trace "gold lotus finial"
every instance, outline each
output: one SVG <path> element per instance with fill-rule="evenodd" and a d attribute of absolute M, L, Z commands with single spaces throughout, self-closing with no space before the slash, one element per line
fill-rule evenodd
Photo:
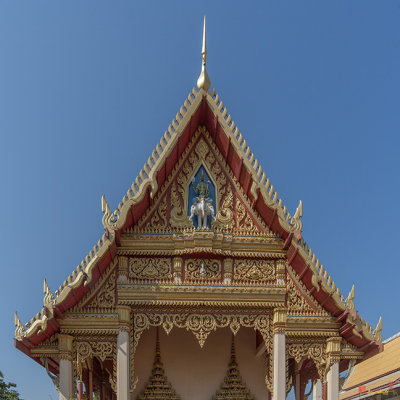
<path fill-rule="evenodd" d="M 200 75 L 197 81 L 197 85 L 199 89 L 203 89 L 207 92 L 211 85 L 211 82 L 206 70 L 207 49 L 206 44 L 206 16 L 204 16 L 203 36 L 202 51 L 202 67 Z"/>

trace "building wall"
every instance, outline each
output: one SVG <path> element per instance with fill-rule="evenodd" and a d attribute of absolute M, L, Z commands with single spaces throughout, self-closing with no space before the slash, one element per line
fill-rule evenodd
<path fill-rule="evenodd" d="M 159 328 L 160 335 L 161 355 L 166 375 L 175 390 L 182 400 L 211 400 L 221 385 L 226 374 L 230 358 L 231 334 L 230 328 L 218 329 L 209 335 L 202 349 L 193 333 L 184 329 L 174 328 L 168 336 L 163 329 Z M 255 356 L 256 346 L 255 331 L 248 328 L 241 328 L 235 338 L 237 360 L 242 377 L 254 397 L 258 400 L 267 399 L 267 391 L 265 383 L 266 370 L 264 356 Z M 137 395 L 143 390 L 151 372 L 155 350 L 156 328 L 143 332 L 135 356 L 136 375 L 140 378 L 132 399 L 136 399 Z"/>

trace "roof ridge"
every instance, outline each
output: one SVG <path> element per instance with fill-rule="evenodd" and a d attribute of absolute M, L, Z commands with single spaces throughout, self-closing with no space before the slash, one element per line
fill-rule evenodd
<path fill-rule="evenodd" d="M 400 337 L 400 332 L 399 332 L 386 339 L 382 342 L 385 344 L 389 343 L 389 342 L 394 340 Z"/>

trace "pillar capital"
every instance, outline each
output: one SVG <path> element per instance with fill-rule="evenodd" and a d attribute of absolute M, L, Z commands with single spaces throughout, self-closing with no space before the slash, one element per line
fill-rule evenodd
<path fill-rule="evenodd" d="M 223 263 L 224 279 L 225 284 L 227 284 L 231 283 L 233 275 L 233 259 L 231 258 L 225 258 Z"/>
<path fill-rule="evenodd" d="M 124 283 L 128 281 L 129 268 L 128 263 L 128 257 L 124 256 L 119 256 L 118 259 L 118 282 Z"/>
<path fill-rule="evenodd" d="M 275 308 L 274 310 L 273 323 L 273 327 L 274 333 L 283 333 L 285 332 L 287 311 L 285 308 Z"/>
<path fill-rule="evenodd" d="M 173 260 L 173 272 L 174 282 L 178 284 L 181 283 L 182 279 L 182 267 L 183 259 L 180 257 L 174 257 Z"/>
<path fill-rule="evenodd" d="M 131 321 L 131 308 L 128 306 L 117 306 L 116 308 L 117 310 L 119 322 L 119 326 L 120 330 L 125 330 L 129 332 Z"/>
<path fill-rule="evenodd" d="M 341 344 L 342 338 L 340 337 L 331 337 L 326 340 L 326 352 L 331 364 L 335 362 L 341 361 L 340 360 L 341 348 Z"/>
<path fill-rule="evenodd" d="M 61 359 L 72 360 L 73 342 L 73 336 L 69 335 L 62 334 L 58 334 L 57 337 L 58 337 L 58 341 L 59 357 Z"/>
<path fill-rule="evenodd" d="M 276 262 L 276 276 L 278 284 L 280 284 L 285 285 L 286 279 L 286 268 L 287 264 L 286 260 L 280 259 L 279 258 Z"/>

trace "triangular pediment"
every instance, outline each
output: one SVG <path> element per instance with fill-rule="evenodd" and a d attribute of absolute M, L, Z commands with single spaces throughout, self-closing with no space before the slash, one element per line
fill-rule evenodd
<path fill-rule="evenodd" d="M 285 236 L 289 231 L 301 232 L 301 205 L 293 217 L 285 207 L 267 178 L 261 167 L 215 91 L 209 93 L 203 90 L 197 91 L 193 89 L 162 138 L 129 189 L 115 212 L 109 208 L 107 202 L 103 198 L 103 224 L 106 230 L 111 231 L 116 230 L 121 233 L 134 226 L 142 220 L 143 216 L 160 196 L 163 186 L 172 174 L 176 172 L 177 165 L 184 155 L 187 155 L 187 148 L 193 143 L 193 139 L 199 128 L 204 128 L 208 135 L 211 143 L 205 143 L 217 149 L 221 160 L 216 163 L 237 183 L 238 189 L 247 199 L 252 209 L 256 209 L 261 198 L 264 205 L 260 209 L 260 216 L 265 226 L 273 225 L 273 231 L 281 231 Z M 153 222 L 161 227 L 167 226 L 167 222 L 163 218 L 163 213 L 166 209 L 164 202 L 160 206 L 161 215 L 154 215 Z M 251 219 L 245 215 L 239 224 L 242 228 L 246 226 L 251 229 Z M 205 154 L 204 164 L 214 164 L 206 158 L 210 154 Z M 182 228 L 186 225 L 185 221 L 181 220 Z M 213 170 L 212 175 L 221 175 Z M 222 168 L 225 163 L 228 168 Z"/>
<path fill-rule="evenodd" d="M 246 234 L 251 235 L 272 234 L 264 222 L 251 207 L 248 199 L 239 183 L 217 147 L 205 126 L 199 126 L 165 182 L 154 197 L 153 202 L 132 229 L 128 229 L 127 232 L 151 231 L 164 232 L 178 232 L 199 229 L 195 214 L 191 220 L 191 209 L 196 201 L 190 189 L 194 186 L 193 182 L 198 171 L 202 169 L 207 177 L 209 186 L 213 188 L 213 199 L 209 195 L 214 214 L 207 220 L 207 228 L 227 233 Z"/>
<path fill-rule="evenodd" d="M 116 304 L 116 263 L 112 263 L 103 273 L 89 291 L 71 310 L 71 312 L 97 313 L 102 312 L 113 312 L 115 308 Z"/>

